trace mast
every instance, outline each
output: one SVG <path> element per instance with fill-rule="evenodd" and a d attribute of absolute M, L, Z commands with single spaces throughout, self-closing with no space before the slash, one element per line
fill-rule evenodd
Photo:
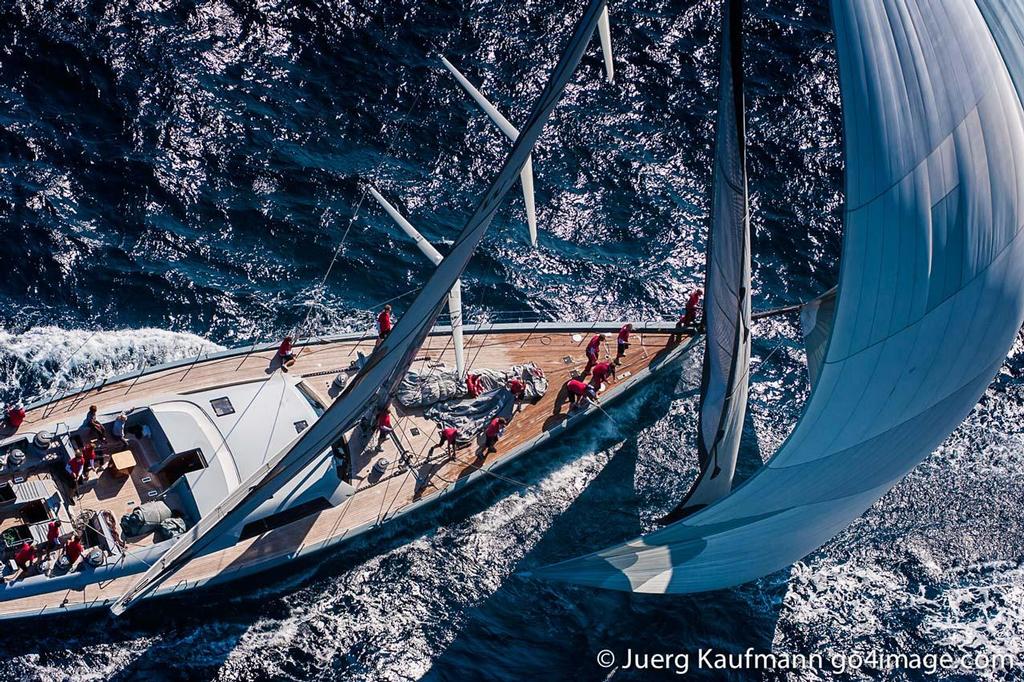
<path fill-rule="evenodd" d="M 406 314 L 395 326 L 391 334 L 375 348 L 360 371 L 330 407 L 287 447 L 271 458 L 188 531 L 141 576 L 110 608 L 116 616 L 157 589 L 166 579 L 192 559 L 236 541 L 244 520 L 316 458 L 330 456 L 328 449 L 338 438 L 387 405 L 430 331 L 452 287 L 462 274 L 505 196 L 515 183 L 525 162 L 577 66 L 594 31 L 605 0 L 591 0 L 497 176 L 484 194 L 448 254 L 435 269 Z"/>
<path fill-rule="evenodd" d="M 705 288 L 705 311 L 706 339 L 702 374 L 698 431 L 698 450 L 701 468 L 697 479 L 684 499 L 663 521 L 669 524 L 727 495 L 731 491 L 746 412 L 751 344 L 750 241 L 745 142 L 742 45 L 743 0 L 724 0 L 723 5 L 719 100 L 712 196 L 712 220 L 706 251 Z"/>
<path fill-rule="evenodd" d="M 374 198 L 389 215 L 414 242 L 421 252 L 436 266 L 440 264 L 443 258 L 434 246 L 389 202 L 373 186 L 368 186 L 369 191 Z M 452 336 L 457 372 L 460 378 L 465 378 L 464 344 L 463 333 L 463 321 L 461 297 L 461 278 L 454 283 L 448 294 L 448 304 L 451 322 Z"/>

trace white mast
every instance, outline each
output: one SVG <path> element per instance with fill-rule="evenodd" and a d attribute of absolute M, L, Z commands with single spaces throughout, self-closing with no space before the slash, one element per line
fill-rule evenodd
<path fill-rule="evenodd" d="M 459 83 L 505 135 L 513 142 L 517 141 L 519 134 L 518 129 L 510 123 L 478 89 L 472 85 L 458 69 L 442 56 L 441 61 Z M 527 159 L 520 173 L 520 177 L 526 210 L 531 244 L 536 247 L 537 241 L 536 211 L 535 207 L 532 159 L 532 154 Z"/>
<path fill-rule="evenodd" d="M 614 83 L 614 69 L 608 8 L 606 4 L 599 18 L 598 24 L 598 28 L 604 61 L 607 83 Z"/>
<path fill-rule="evenodd" d="M 378 203 L 413 241 L 423 254 L 437 267 L 444 258 L 431 243 L 426 240 L 418 230 L 389 202 L 373 186 L 368 186 L 369 191 Z M 457 279 L 448 294 L 448 303 L 451 321 L 452 336 L 456 362 L 457 371 L 460 377 L 465 377 L 465 371 L 462 313 L 461 300 L 461 279 Z"/>

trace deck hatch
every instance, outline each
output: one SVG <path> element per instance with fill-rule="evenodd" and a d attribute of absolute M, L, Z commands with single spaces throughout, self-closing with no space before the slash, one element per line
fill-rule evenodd
<path fill-rule="evenodd" d="M 210 401 L 212 408 L 217 416 L 227 416 L 235 413 L 235 410 L 229 398 L 225 396 L 226 397 L 215 398 Z"/>

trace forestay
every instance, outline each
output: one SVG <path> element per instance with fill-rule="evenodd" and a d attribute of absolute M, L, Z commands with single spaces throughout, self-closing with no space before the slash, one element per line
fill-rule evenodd
<path fill-rule="evenodd" d="M 742 0 L 725 0 L 723 4 L 719 98 L 712 199 L 712 220 L 706 251 L 704 322 L 706 326 L 706 340 L 702 375 L 698 431 L 699 474 L 691 489 L 677 508 L 665 518 L 664 522 L 676 521 L 716 501 L 731 492 L 746 411 L 751 343 L 750 246 L 746 167 L 742 48 Z"/>
<path fill-rule="evenodd" d="M 361 371 L 331 407 L 287 448 L 270 459 L 191 529 L 142 576 L 111 608 L 116 615 L 154 590 L 168 577 L 191 559 L 234 542 L 244 520 L 283 485 L 323 454 L 344 433 L 387 403 L 433 325 L 455 281 L 460 277 L 504 197 L 515 183 L 525 161 L 575 69 L 594 30 L 606 0 L 591 0 L 585 12 L 496 178 L 486 192 L 447 256 L 436 268 L 406 314 L 383 343 L 376 348 Z"/>
<path fill-rule="evenodd" d="M 631 542 L 538 571 L 544 577 L 610 588 L 648 592 L 695 592 L 733 586 L 788 566 L 826 542 L 862 513 L 946 438 L 970 411 L 1004 361 L 1024 317 L 1024 113 L 1022 109 L 1024 8 L 1015 0 L 833 0 L 832 7 L 840 69 L 847 155 L 845 231 L 834 326 L 816 386 L 794 431 L 774 457 L 730 496 L 678 523 Z"/>

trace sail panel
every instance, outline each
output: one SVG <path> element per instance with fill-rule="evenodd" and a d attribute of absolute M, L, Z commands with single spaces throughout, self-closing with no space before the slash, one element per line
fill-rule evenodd
<path fill-rule="evenodd" d="M 809 382 L 812 388 L 816 385 L 825 357 L 835 318 L 836 287 L 834 287 L 817 298 L 803 305 L 800 309 L 800 323 L 803 334 L 807 361 Z"/>
<path fill-rule="evenodd" d="M 793 433 L 770 461 L 731 495 L 680 522 L 623 545 L 537 571 L 547 578 L 613 588 L 663 592 L 697 592 L 737 585 L 792 564 L 840 532 L 944 440 L 968 414 L 1003 363 L 1024 318 L 1024 113 L 1018 88 L 1024 71 L 1015 39 L 1024 29 L 1024 13 L 1007 0 L 832 0 L 847 152 L 845 233 L 834 324 L 816 386 Z"/>
<path fill-rule="evenodd" d="M 751 346 L 750 245 L 746 168 L 742 52 L 742 0 L 724 0 L 723 5 L 719 96 L 712 198 L 712 218 L 706 251 L 704 322 L 706 326 L 706 340 L 702 376 L 698 436 L 698 449 L 701 467 L 699 476 L 679 506 L 662 521 L 671 523 L 731 492 L 746 411 Z"/>
<path fill-rule="evenodd" d="M 193 558 L 230 543 L 232 534 L 237 533 L 244 519 L 312 461 L 322 456 L 331 444 L 363 418 L 386 405 L 414 358 L 434 323 L 455 281 L 459 279 L 506 194 L 518 180 L 520 171 L 579 62 L 594 30 L 606 0 L 591 0 L 496 178 L 486 192 L 447 256 L 435 269 L 406 314 L 383 343 L 376 348 L 361 371 L 328 410 L 287 448 L 273 457 L 190 530 L 143 575 L 112 607 L 113 613 L 120 613 L 153 590 L 176 570 Z"/>

